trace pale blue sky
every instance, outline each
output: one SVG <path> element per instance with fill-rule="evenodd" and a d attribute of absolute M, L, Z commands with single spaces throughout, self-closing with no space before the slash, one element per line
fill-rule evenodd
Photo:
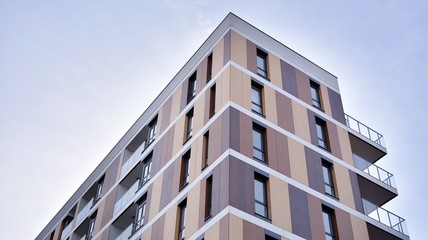
<path fill-rule="evenodd" d="M 0 0 L 0 188 L 2 192 L 0 202 L 0 231 L 3 239 L 33 239 L 81 184 L 226 15 L 231 11 L 338 77 L 346 112 L 384 135 L 389 153 L 378 164 L 395 175 L 399 196 L 384 207 L 405 218 L 412 239 L 425 239 L 428 234 L 426 226 L 428 213 L 427 163 L 425 150 L 428 145 L 427 132 L 428 114 L 424 102 L 427 98 L 428 78 L 428 2 L 423 0 L 303 1 L 206 1 L 202 0 L 90 1 L 75 0 L 71 1 L 12 1 Z"/>

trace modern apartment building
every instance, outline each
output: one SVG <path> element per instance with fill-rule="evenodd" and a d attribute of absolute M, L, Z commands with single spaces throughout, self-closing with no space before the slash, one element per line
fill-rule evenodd
<path fill-rule="evenodd" d="M 383 204 L 397 196 L 393 175 L 374 164 L 387 153 L 382 135 L 344 113 L 336 77 L 238 17 L 230 13 L 214 31 L 117 144 L 35 239 L 44 240 L 77 240 L 100 239 L 122 240 L 155 239 L 223 240 L 302 239 L 382 240 L 409 239 L 404 219 L 382 208 Z"/>

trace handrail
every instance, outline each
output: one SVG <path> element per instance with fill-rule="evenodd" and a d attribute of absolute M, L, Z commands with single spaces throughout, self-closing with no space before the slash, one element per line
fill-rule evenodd
<path fill-rule="evenodd" d="M 380 146 L 385 148 L 386 146 L 384 140 L 383 135 L 379 133 L 371 128 L 360 122 L 354 118 L 350 116 L 345 113 L 344 115 L 345 117 L 346 126 L 347 126 L 357 132 L 364 136 L 366 138 L 370 140 Z"/>
<path fill-rule="evenodd" d="M 61 240 L 66 239 L 69 235 L 71 232 L 73 226 L 74 220 L 72 220 L 62 231 L 61 236 Z"/>
<path fill-rule="evenodd" d="M 355 165 L 355 167 L 380 181 L 395 189 L 397 189 L 394 178 L 393 174 L 376 165 L 371 163 L 363 158 L 353 153 L 353 157 Z"/>
<path fill-rule="evenodd" d="M 130 237 L 132 233 L 132 225 L 134 224 L 131 224 L 121 233 L 120 234 L 115 240 L 128 240 L 129 236 Z"/>
<path fill-rule="evenodd" d="M 362 200 L 363 204 L 364 210 L 365 215 L 401 233 L 408 236 L 408 232 L 406 224 L 404 219 L 399 216 L 368 201 L 363 198 Z"/>
<path fill-rule="evenodd" d="M 94 198 L 92 198 L 82 209 L 77 215 L 76 220 L 76 225 L 79 225 L 80 223 L 88 213 L 93 205 Z"/>

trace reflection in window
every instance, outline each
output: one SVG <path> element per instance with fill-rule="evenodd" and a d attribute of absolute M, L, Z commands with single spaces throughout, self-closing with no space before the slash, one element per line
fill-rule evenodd
<path fill-rule="evenodd" d="M 333 167 L 331 163 L 327 161 L 323 160 L 322 163 L 322 167 L 323 177 L 325 188 L 325 193 L 334 197 L 335 197 L 335 193 L 333 177 Z"/>
<path fill-rule="evenodd" d="M 252 94 L 251 92 L 252 98 L 252 111 L 260 114 L 263 115 L 263 111 L 262 96 L 262 86 L 254 82 L 252 82 L 252 90 L 251 88 Z"/>
<path fill-rule="evenodd" d="M 257 74 L 264 77 L 264 78 L 268 78 L 267 69 L 267 53 L 259 49 L 257 49 Z"/>
<path fill-rule="evenodd" d="M 336 239 L 335 227 L 335 223 L 334 212 L 333 210 L 323 206 L 323 210 L 322 214 L 323 218 L 324 228 L 326 240 L 332 240 Z"/>
<path fill-rule="evenodd" d="M 316 127 L 318 143 L 318 146 L 324 149 L 329 150 L 328 135 L 327 133 L 326 122 L 318 118 L 316 118 Z"/>
<path fill-rule="evenodd" d="M 254 182 L 255 202 L 255 213 L 260 216 L 267 218 L 268 218 L 268 209 L 267 188 L 267 178 L 264 177 L 258 174 L 255 174 Z"/>
<path fill-rule="evenodd" d="M 316 108 L 322 109 L 321 100 L 320 89 L 320 85 L 312 81 L 310 83 L 311 92 L 312 102 L 313 106 L 318 107 Z"/>
<path fill-rule="evenodd" d="M 253 124 L 253 132 L 252 136 L 253 140 L 253 158 L 258 160 L 266 162 L 265 151 L 265 129 L 255 124 Z"/>

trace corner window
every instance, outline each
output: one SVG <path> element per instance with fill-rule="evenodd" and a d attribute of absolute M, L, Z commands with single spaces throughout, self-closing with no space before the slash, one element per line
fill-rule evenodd
<path fill-rule="evenodd" d="M 267 65 L 267 53 L 259 49 L 257 49 L 257 74 L 265 78 L 268 78 Z"/>
<path fill-rule="evenodd" d="M 265 129 L 260 126 L 256 124 L 253 124 L 253 131 L 252 135 L 253 141 L 253 158 L 258 160 L 260 161 L 267 162 L 265 151 L 266 142 Z"/>
<path fill-rule="evenodd" d="M 193 125 L 193 117 L 194 113 L 193 108 L 186 114 L 186 126 L 185 141 L 186 141 L 192 137 Z"/>
<path fill-rule="evenodd" d="M 267 187 L 267 178 L 259 174 L 255 173 L 254 178 L 254 183 L 255 203 L 255 212 L 256 214 L 265 218 L 268 218 L 268 208 Z"/>
<path fill-rule="evenodd" d="M 212 77 L 212 59 L 213 55 L 212 53 L 208 56 L 207 61 L 207 77 L 206 81 L 208 82 Z"/>
<path fill-rule="evenodd" d="M 334 211 L 331 209 L 324 206 L 323 205 L 322 211 L 324 227 L 325 235 L 326 240 L 335 240 L 336 238 L 336 224 L 335 220 Z"/>
<path fill-rule="evenodd" d="M 214 84 L 210 89 L 210 95 L 209 112 L 209 117 L 213 116 L 215 112 L 215 108 L 216 94 L 216 85 Z"/>
<path fill-rule="evenodd" d="M 320 86 L 319 84 L 312 81 L 310 83 L 311 92 L 312 102 L 313 106 L 318 107 L 316 108 L 322 109 L 321 98 L 320 90 Z"/>
<path fill-rule="evenodd" d="M 335 197 L 335 192 L 333 174 L 333 164 L 325 160 L 322 160 L 322 169 L 323 177 L 325 188 L 325 193 L 331 196 Z"/>
<path fill-rule="evenodd" d="M 146 209 L 146 195 L 144 195 L 142 199 L 137 202 L 137 208 L 134 222 L 132 231 L 133 233 L 135 232 L 143 226 L 144 222 L 145 215 Z"/>
<path fill-rule="evenodd" d="M 177 236 L 177 240 L 184 240 L 185 238 L 185 228 L 186 216 L 187 200 L 185 200 L 179 204 L 178 209 L 179 207 L 178 216 L 178 227 Z"/>
<path fill-rule="evenodd" d="M 144 159 L 143 164 L 143 169 L 142 176 L 139 187 L 141 188 L 144 184 L 150 180 L 151 171 L 152 163 L 152 153 L 151 153 Z"/>
<path fill-rule="evenodd" d="M 202 168 L 206 167 L 208 165 L 208 161 L 209 143 L 209 132 L 207 131 L 203 136 L 203 157 Z"/>
<path fill-rule="evenodd" d="M 187 103 L 188 103 L 195 97 L 196 93 L 196 74 L 198 73 L 194 72 L 188 80 L 188 86 L 187 99 Z"/>
<path fill-rule="evenodd" d="M 206 183 L 205 203 L 205 219 L 207 219 L 211 217 L 212 213 L 212 176 L 211 176 L 207 178 Z"/>
<path fill-rule="evenodd" d="M 181 167 L 180 182 L 180 189 L 181 189 L 188 184 L 189 180 L 190 168 L 189 169 L 190 157 L 190 151 L 189 149 L 187 153 L 183 155 L 181 163 Z"/>
<path fill-rule="evenodd" d="M 251 93 L 252 99 L 252 111 L 257 113 L 263 115 L 263 109 L 262 96 L 262 92 L 263 86 L 260 85 L 254 82 L 252 82 L 251 91 L 253 92 Z"/>
<path fill-rule="evenodd" d="M 321 118 L 316 117 L 316 129 L 318 142 L 318 146 L 326 150 L 330 150 L 329 146 L 328 137 L 327 126 L 325 121 L 320 119 Z"/>

